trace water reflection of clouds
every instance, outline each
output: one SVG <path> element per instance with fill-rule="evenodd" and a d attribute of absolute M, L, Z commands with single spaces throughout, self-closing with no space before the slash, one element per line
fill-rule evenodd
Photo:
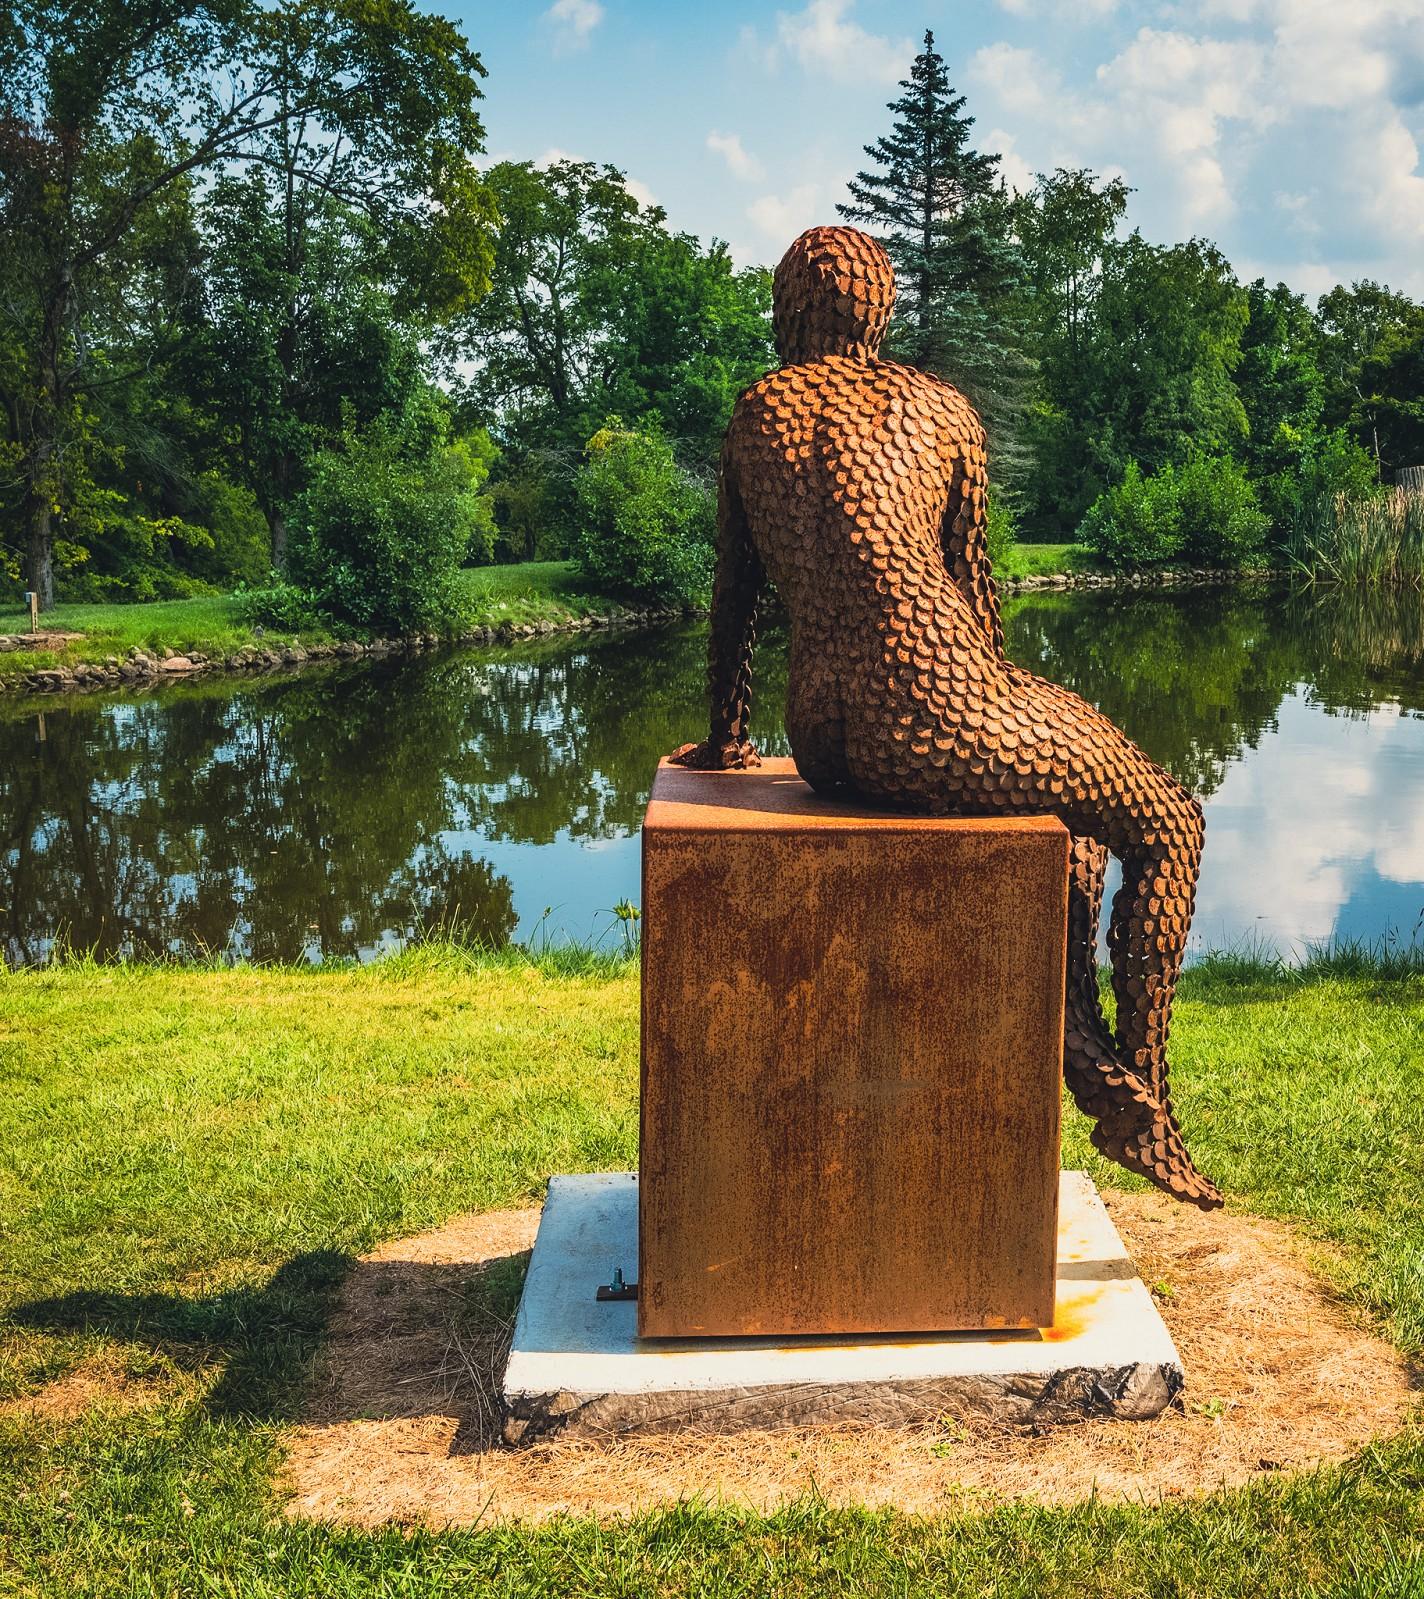
<path fill-rule="evenodd" d="M 1336 717 L 1295 691 L 1281 703 L 1276 725 L 1246 759 L 1232 764 L 1207 807 L 1207 846 L 1192 940 L 1195 952 L 1239 945 L 1252 929 L 1284 952 L 1355 929 L 1342 925 L 1341 912 L 1376 880 L 1417 890 L 1417 895 L 1388 893 L 1392 913 L 1415 900 L 1424 907 L 1424 815 L 1416 798 L 1424 789 L 1424 743 L 1416 726 L 1393 705 L 1382 705 L 1365 716 Z M 1392 929 L 1376 916 L 1369 937 L 1391 930 L 1409 938 L 1415 916 L 1391 914 Z"/>
<path fill-rule="evenodd" d="M 612 907 L 621 900 L 641 901 L 641 852 L 638 834 L 583 839 L 562 828 L 551 842 L 535 846 L 489 837 L 476 831 L 451 831 L 441 836 L 450 853 L 477 853 L 514 882 L 518 923 L 513 937 L 520 941 L 616 942 L 617 929 L 612 920 Z"/>

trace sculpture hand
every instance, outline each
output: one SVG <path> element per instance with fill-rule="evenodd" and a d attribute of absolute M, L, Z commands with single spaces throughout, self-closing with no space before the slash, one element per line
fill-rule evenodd
<path fill-rule="evenodd" d="M 760 757 L 754 745 L 748 740 L 727 739 L 715 742 L 710 739 L 698 744 L 686 744 L 678 748 L 669 758 L 671 763 L 697 770 L 738 770 L 754 768 L 761 764 Z"/>

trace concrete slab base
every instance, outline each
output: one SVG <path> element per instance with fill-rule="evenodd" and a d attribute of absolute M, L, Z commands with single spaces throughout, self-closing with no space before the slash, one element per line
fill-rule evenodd
<path fill-rule="evenodd" d="M 719 1432 L 745 1428 L 857 1422 L 884 1424 L 925 1422 L 944 1415 L 1040 1426 L 1092 1416 L 1145 1420 L 1160 1413 L 1184 1385 L 1182 1365 L 1170 1336 L 1086 1173 L 1061 1173 L 1055 1325 L 1039 1330 L 858 1337 L 638 1339 L 633 1301 L 597 1301 L 596 1291 L 618 1267 L 631 1281 L 637 1260 L 637 1177 L 623 1172 L 553 1177 L 521 1300 L 502 1390 L 505 1439 L 518 1444 L 557 1432 L 587 1435 L 680 1430 Z"/>

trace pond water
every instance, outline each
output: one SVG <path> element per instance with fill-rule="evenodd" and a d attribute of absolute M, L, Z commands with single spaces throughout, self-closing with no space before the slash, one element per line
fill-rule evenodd
<path fill-rule="evenodd" d="M 201 680 L 130 697 L 37 702 L 0 709 L 0 941 L 9 964 L 42 961 L 58 936 L 104 953 L 225 953 L 262 959 L 366 955 L 416 933 L 443 929 L 488 941 L 620 938 L 611 907 L 639 895 L 638 828 L 656 758 L 703 730 L 703 627 L 629 635 L 597 635 L 310 673 L 285 680 Z M 1333 936 L 1411 940 L 1424 913 L 1424 611 L 1419 596 L 1256 593 L 1225 589 L 1172 596 L 1139 592 L 1032 595 L 1005 607 L 1011 655 L 1096 702 L 1206 801 L 1208 832 L 1193 949 L 1268 946 L 1286 951 Z M 757 739 L 768 752 L 784 752 L 777 713 L 784 687 L 783 652 L 774 634 L 759 653 Z"/>

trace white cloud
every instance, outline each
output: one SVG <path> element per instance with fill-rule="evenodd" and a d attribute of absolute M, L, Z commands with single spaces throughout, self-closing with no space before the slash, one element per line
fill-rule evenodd
<path fill-rule="evenodd" d="M 741 27 L 732 59 L 734 66 L 751 68 L 765 72 L 775 71 L 780 64 L 781 51 L 775 42 L 764 40 L 756 28 L 748 24 Z"/>
<path fill-rule="evenodd" d="M 1115 41 L 1085 73 L 1048 33 L 1030 49 L 1004 39 L 979 49 L 968 62 L 971 108 L 1006 154 L 1005 175 L 1079 164 L 1101 172 L 1117 167 L 1134 190 L 1133 217 L 1153 238 L 1170 239 L 1201 231 L 1217 236 L 1234 256 L 1268 260 L 1305 252 L 1300 282 L 1381 274 L 1417 293 L 1424 285 L 1424 0 L 1170 0 L 1154 8 L 1155 22 Z M 999 0 L 1003 10 L 1056 24 L 1058 0 Z"/>
<path fill-rule="evenodd" d="M 1033 188 L 1035 180 L 1034 170 L 1018 151 L 1012 134 L 1000 128 L 995 128 L 988 131 L 985 141 L 985 147 L 1000 154 L 1000 173 L 1011 189 L 1023 193 Z"/>
<path fill-rule="evenodd" d="M 715 130 L 708 134 L 706 141 L 707 148 L 722 156 L 734 176 L 745 181 L 756 181 L 764 175 L 762 163 L 752 154 L 746 151 L 738 134 L 724 134 Z"/>
<path fill-rule="evenodd" d="M 892 85 L 906 75 L 916 50 L 909 37 L 894 40 L 868 31 L 848 17 L 855 0 L 812 0 L 799 12 L 777 14 L 777 41 L 806 69 L 845 82 L 877 81 Z"/>
<path fill-rule="evenodd" d="M 1236 202 L 1223 165 L 1222 150 L 1224 123 L 1233 122 L 1237 144 L 1242 130 L 1267 125 L 1275 116 L 1264 84 L 1262 49 L 1252 42 L 1202 39 L 1184 33 L 1143 28 L 1125 50 L 1097 70 L 1097 82 L 1114 104 L 1124 133 L 1130 125 L 1157 150 L 1175 184 L 1185 223 L 1192 230 L 1230 216 Z"/>
<path fill-rule="evenodd" d="M 1020 116 L 1042 113 L 1050 109 L 1050 102 L 1061 98 L 1061 89 L 1055 76 L 1031 50 L 998 42 L 980 49 L 970 60 L 971 75 L 995 95 L 1001 108 Z"/>
<path fill-rule="evenodd" d="M 1000 9 L 1014 16 L 1027 18 L 1048 13 L 1057 19 L 1072 22 L 1085 22 L 1100 21 L 1113 14 L 1118 8 L 1119 0 L 996 0 Z"/>
<path fill-rule="evenodd" d="M 819 213 L 819 203 L 822 190 L 819 183 L 809 182 L 796 186 L 784 195 L 768 194 L 760 197 L 747 208 L 747 216 L 762 234 L 781 251 L 802 231 L 824 219 Z"/>
<path fill-rule="evenodd" d="M 635 178 L 625 175 L 624 185 L 627 191 L 641 206 L 650 208 L 655 207 L 659 204 L 651 190 L 646 184 Z"/>
<path fill-rule="evenodd" d="M 576 50 L 586 47 L 593 31 L 604 17 L 604 7 L 596 0 L 556 0 L 544 14 L 544 21 L 555 29 L 555 48 L 559 51 Z"/>
<path fill-rule="evenodd" d="M 1221 786 L 1206 804 L 1207 845 L 1192 937 L 1195 948 L 1223 947 L 1240 927 L 1258 926 L 1264 939 L 1287 949 L 1331 937 L 1357 883 L 1372 870 L 1388 881 L 1404 884 L 1424 882 L 1424 815 L 1398 779 L 1401 751 L 1413 735 L 1394 705 L 1379 705 L 1361 719 L 1326 718 L 1299 690 L 1286 697 L 1277 714 L 1277 727 L 1264 735 L 1250 759 L 1230 766 Z M 1321 763 L 1321 739 L 1327 740 L 1332 759 Z M 1261 883 L 1271 884 L 1270 899 L 1262 900 Z"/>

